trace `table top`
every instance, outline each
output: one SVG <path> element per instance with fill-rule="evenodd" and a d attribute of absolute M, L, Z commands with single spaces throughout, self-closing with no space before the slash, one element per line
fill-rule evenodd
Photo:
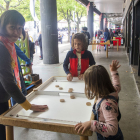
<path fill-rule="evenodd" d="M 40 90 L 43 91 L 53 91 L 64 92 L 68 92 L 69 88 L 73 88 L 73 92 L 76 93 L 85 93 L 84 88 L 85 90 L 85 84 L 83 80 L 80 80 L 76 77 L 74 77 L 72 81 L 68 81 L 66 77 L 53 77 L 48 80 L 38 88 L 39 92 Z M 60 87 L 64 88 L 61 90 L 59 90 L 59 88 Z M 60 85 L 59 86 L 59 87 L 55 87 L 56 85 Z"/>
<path fill-rule="evenodd" d="M 43 128 L 43 130 L 50 130 L 52 128 L 47 128 L 45 129 L 42 125 L 49 123 L 49 126 L 52 124 L 52 125 L 57 124 L 55 127 L 65 125 L 66 128 L 71 127 L 69 126 L 74 127 L 74 125 L 81 121 L 82 122 L 89 121 L 91 118 L 92 111 L 92 107 L 94 103 L 94 100 L 88 100 L 85 95 L 84 92 L 84 82 L 79 80 L 75 78 L 72 82 L 68 82 L 65 77 L 52 77 L 35 90 L 28 95 L 27 98 L 31 103 L 32 104 L 37 104 L 41 105 L 46 104 L 48 105 L 49 109 L 44 112 L 32 112 L 31 110 L 25 111 L 20 105 L 16 105 L 8 111 L 7 112 L 3 114 L 2 119 L 0 116 L 0 122 L 2 122 L 2 124 L 6 124 L 14 126 L 20 126 L 30 128 L 38 128 L 40 125 L 39 129 Z M 55 84 L 61 85 L 63 87 L 63 91 L 55 87 Z M 72 88 L 74 89 L 72 93 L 67 92 L 68 88 Z M 70 97 L 71 95 L 75 95 L 75 99 L 71 99 Z M 89 106 L 85 105 L 88 101 L 92 104 Z M 60 98 L 65 100 L 65 102 L 60 102 Z M 35 127 L 32 125 L 34 124 L 38 125 Z M 74 133 L 76 132 L 72 132 L 70 133 Z"/>
<path fill-rule="evenodd" d="M 96 40 L 95 41 L 93 40 L 93 42 L 90 45 L 110 45 L 110 41 L 109 40 L 107 42 L 104 42 L 102 43 L 100 42 L 100 43 L 97 43 L 95 42 Z M 94 43 L 95 42 L 95 43 Z"/>

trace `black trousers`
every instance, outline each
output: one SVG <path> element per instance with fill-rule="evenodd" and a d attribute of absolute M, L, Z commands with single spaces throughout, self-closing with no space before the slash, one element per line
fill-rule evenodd
<path fill-rule="evenodd" d="M 9 109 L 8 102 L 3 102 L 5 103 L 0 103 L 0 116 L 2 114 Z M 6 140 L 6 137 L 5 126 L 0 124 L 0 140 Z"/>

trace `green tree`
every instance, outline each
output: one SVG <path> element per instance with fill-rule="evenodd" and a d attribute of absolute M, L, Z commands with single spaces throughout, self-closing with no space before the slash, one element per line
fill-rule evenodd
<path fill-rule="evenodd" d="M 22 0 L 0 0 L 0 6 L 1 12 L 14 8 L 18 7 L 20 5 L 22 5 L 20 4 L 24 1 Z"/>
<path fill-rule="evenodd" d="M 4 11 L 9 10 L 14 10 L 12 9 L 16 10 L 21 13 L 24 17 L 26 21 L 33 21 L 33 19 L 30 12 L 30 0 L 0 0 L 0 16 Z M 36 12 L 37 15 L 40 20 L 40 1 L 38 0 L 36 0 L 35 8 Z"/>
<path fill-rule="evenodd" d="M 61 19 L 65 19 L 67 21 L 68 25 L 68 41 L 70 41 L 70 25 L 72 20 L 73 22 L 73 17 L 74 5 L 74 1 L 72 0 L 57 0 L 57 8 L 58 20 Z"/>
<path fill-rule="evenodd" d="M 74 3 L 75 9 L 75 20 L 77 27 L 77 32 L 79 32 L 79 25 L 81 21 L 81 19 L 82 17 L 87 15 L 87 11 L 85 7 L 77 2 L 75 0 L 75 5 Z"/>
<path fill-rule="evenodd" d="M 86 8 L 74 0 L 57 0 L 57 6 L 58 20 L 59 20 L 65 19 L 67 21 L 68 25 L 68 42 L 70 39 L 70 31 L 71 23 L 73 20 L 73 14 L 75 11 L 75 21 L 77 28 L 77 32 L 79 32 L 79 25 L 81 21 L 81 18 L 86 15 Z"/>

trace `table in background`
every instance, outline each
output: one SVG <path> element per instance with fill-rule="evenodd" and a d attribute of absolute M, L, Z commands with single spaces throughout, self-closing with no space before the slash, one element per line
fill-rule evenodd
<path fill-rule="evenodd" d="M 95 41 L 94 39 L 90 45 L 92 45 L 92 52 L 94 49 L 94 45 L 102 45 L 100 46 L 105 45 L 106 45 L 106 58 L 108 58 L 108 46 L 110 45 L 110 41 L 108 40 L 107 42 L 101 43 L 96 43 L 96 39 Z"/>

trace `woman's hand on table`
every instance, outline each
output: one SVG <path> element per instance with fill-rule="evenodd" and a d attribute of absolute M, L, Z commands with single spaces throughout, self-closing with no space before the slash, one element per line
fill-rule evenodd
<path fill-rule="evenodd" d="M 72 81 L 73 77 L 70 73 L 67 75 L 67 80 L 70 81 Z"/>
<path fill-rule="evenodd" d="M 36 112 L 44 112 L 47 108 L 48 110 L 48 106 L 46 105 L 39 105 L 31 104 L 31 106 L 30 110 L 32 110 Z"/>
<path fill-rule="evenodd" d="M 90 129 L 91 125 L 91 121 L 86 121 L 88 122 L 81 123 L 81 122 L 75 125 L 75 131 L 76 129 L 77 133 L 80 133 L 81 130 L 82 134 L 87 130 Z"/>
<path fill-rule="evenodd" d="M 81 74 L 78 76 L 79 80 L 83 80 L 83 74 Z"/>

